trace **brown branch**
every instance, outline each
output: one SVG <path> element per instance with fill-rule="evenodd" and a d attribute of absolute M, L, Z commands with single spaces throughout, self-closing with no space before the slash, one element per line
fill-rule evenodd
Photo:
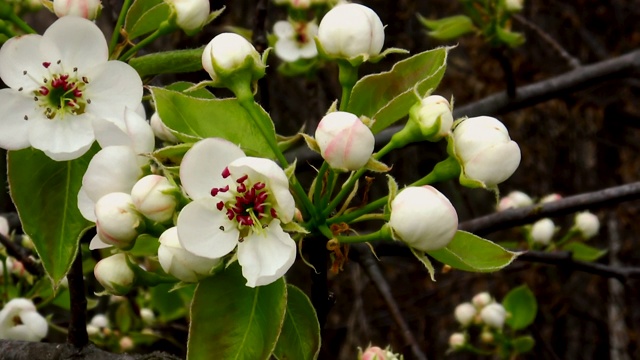
<path fill-rule="evenodd" d="M 70 270 L 67 276 L 70 294 L 70 321 L 68 329 L 68 334 L 67 343 L 68 343 L 79 349 L 85 347 L 89 342 L 86 328 L 87 320 L 87 302 L 84 283 L 82 261 L 82 251 L 78 248 L 78 252 L 73 262 Z"/>
<path fill-rule="evenodd" d="M 545 31 L 536 25 L 535 23 L 531 22 L 524 17 L 517 14 L 513 14 L 512 17 L 522 24 L 530 29 L 534 32 L 543 40 L 551 46 L 567 63 L 572 69 L 578 69 L 581 65 L 580 61 L 574 57 L 552 37 Z"/>
<path fill-rule="evenodd" d="M 29 273 L 39 276 L 43 274 L 43 268 L 41 264 L 35 261 L 28 250 L 20 246 L 6 237 L 0 233 L 0 243 L 7 249 L 7 253 L 21 262 L 24 267 Z"/>

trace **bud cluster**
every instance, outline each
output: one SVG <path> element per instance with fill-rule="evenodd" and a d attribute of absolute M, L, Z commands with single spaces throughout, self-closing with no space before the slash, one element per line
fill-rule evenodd
<path fill-rule="evenodd" d="M 482 292 L 474 295 L 470 302 L 465 302 L 457 305 L 454 311 L 454 316 L 456 320 L 460 325 L 461 331 L 453 333 L 449 339 L 450 351 L 454 351 L 461 350 L 467 347 L 471 347 L 470 343 L 473 335 L 479 334 L 480 341 L 486 344 L 492 344 L 496 332 L 501 333 L 508 315 L 504 307 L 499 303 L 487 292 Z M 471 330 L 475 328 L 479 331 Z"/>

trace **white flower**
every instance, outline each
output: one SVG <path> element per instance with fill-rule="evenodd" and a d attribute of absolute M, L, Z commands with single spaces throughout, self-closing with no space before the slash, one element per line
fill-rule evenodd
<path fill-rule="evenodd" d="M 196 282 L 210 274 L 212 269 L 220 262 L 220 259 L 211 259 L 196 255 L 188 251 L 184 250 L 179 241 L 177 227 L 172 227 L 163 232 L 159 239 L 160 245 L 158 252 L 158 259 L 164 271 L 184 282 Z"/>
<path fill-rule="evenodd" d="M 122 125 L 125 107 L 135 108 L 140 103 L 142 95 L 142 82 L 136 71 L 127 64 L 119 61 L 108 61 L 108 46 L 100 29 L 91 21 L 76 16 L 67 16 L 59 19 L 48 28 L 43 35 L 26 35 L 9 39 L 0 50 L 0 78 L 11 88 L 0 90 L 0 147 L 10 150 L 17 150 L 31 146 L 41 150 L 54 160 L 61 161 L 74 159 L 82 155 L 90 148 L 100 131 L 96 127 L 106 121 Z"/>
<path fill-rule="evenodd" d="M 37 312 L 36 308 L 31 300 L 23 298 L 15 298 L 8 302 L 0 312 L 0 339 L 18 340 L 27 341 L 39 341 L 47 335 L 48 329 L 48 324 L 45 318 Z"/>
<path fill-rule="evenodd" d="M 135 209 L 131 195 L 119 192 L 114 192 L 106 195 L 99 199 L 95 205 L 96 225 L 97 235 L 93 238 L 97 238 L 101 243 L 115 246 L 122 249 L 128 249 L 132 247 L 139 233 L 137 229 L 143 222 L 140 216 Z M 92 240 L 91 248 L 95 248 L 94 240 Z"/>
<path fill-rule="evenodd" d="M 575 226 L 586 240 L 598 234 L 600 226 L 600 223 L 598 217 L 592 213 L 588 211 L 584 211 L 576 214 L 575 219 Z"/>
<path fill-rule="evenodd" d="M 170 131 L 167 126 L 163 123 L 157 112 L 154 112 L 150 119 L 150 124 L 154 134 L 159 139 L 169 143 L 178 143 L 179 139 L 174 135 Z"/>
<path fill-rule="evenodd" d="M 255 48 L 243 37 L 234 33 L 221 33 L 213 38 L 203 50 L 202 59 L 203 68 L 208 72 L 214 82 L 220 85 L 228 85 L 225 80 L 232 82 L 236 79 L 230 79 L 236 77 L 242 72 L 249 76 L 251 81 L 256 80 L 264 76 L 265 70 L 265 66 L 260 56 Z"/>
<path fill-rule="evenodd" d="M 444 97 L 437 95 L 431 95 L 421 100 L 421 102 L 413 106 L 410 110 L 410 114 L 411 120 L 417 124 L 421 132 L 422 136 L 431 141 L 436 141 L 450 133 L 453 122 L 453 117 L 450 104 Z"/>
<path fill-rule="evenodd" d="M 275 45 L 275 54 L 281 59 L 287 62 L 294 62 L 301 58 L 307 59 L 315 57 L 318 53 L 313 39 L 317 35 L 318 27 L 314 22 L 301 22 L 279 21 L 274 24 L 274 32 L 278 39 Z"/>
<path fill-rule="evenodd" d="M 502 328 L 506 319 L 507 313 L 503 306 L 498 303 L 492 303 L 485 306 L 480 312 L 480 317 L 485 324 L 493 328 L 500 329 Z"/>
<path fill-rule="evenodd" d="M 475 306 L 468 302 L 460 304 L 456 307 L 454 311 L 454 315 L 456 319 L 461 325 L 465 327 L 469 325 L 473 320 L 477 312 Z"/>
<path fill-rule="evenodd" d="M 102 7 L 101 0 L 53 0 L 53 9 L 56 16 L 61 17 L 70 15 L 73 16 L 77 16 L 91 20 L 95 20 L 99 14 Z"/>
<path fill-rule="evenodd" d="M 165 222 L 173 218 L 178 201 L 173 193 L 179 190 L 168 181 L 167 177 L 156 175 L 147 175 L 138 181 L 131 190 L 131 196 L 133 203 L 138 211 L 143 215 L 153 221 L 161 223 Z"/>
<path fill-rule="evenodd" d="M 446 247 L 453 238 L 456 232 L 458 224 L 458 218 L 455 209 L 447 198 L 437 190 L 431 186 L 426 185 L 421 187 L 408 187 L 401 191 L 391 203 L 391 212 L 389 224 L 393 231 L 394 236 L 413 248 L 424 251 L 432 251 Z"/>
<path fill-rule="evenodd" d="M 140 316 L 142 320 L 145 325 L 152 325 L 154 324 L 156 319 L 153 310 L 148 308 L 141 308 L 140 311 Z"/>
<path fill-rule="evenodd" d="M 205 24 L 208 18 L 210 11 L 210 7 L 209 0 L 164 0 L 174 9 L 176 16 L 176 24 L 188 34 L 192 34 L 200 30 Z"/>
<path fill-rule="evenodd" d="M 289 191 L 287 178 L 283 170 L 272 160 L 261 158 L 247 157 L 241 149 L 224 139 L 208 138 L 198 142 L 185 154 L 180 169 L 180 177 L 185 191 L 194 200 L 180 211 L 177 223 L 179 239 L 183 248 L 196 255 L 214 259 L 223 257 L 237 248 L 237 257 L 248 286 L 252 287 L 269 284 L 284 275 L 296 258 L 296 245 L 289 235 L 283 231 L 280 224 L 290 222 L 294 216 L 295 202 Z"/>
<path fill-rule="evenodd" d="M 103 314 L 97 314 L 91 318 L 90 324 L 98 328 L 108 328 L 109 326 L 109 321 L 107 317 Z"/>
<path fill-rule="evenodd" d="M 363 56 L 365 61 L 368 58 L 379 54 L 383 46 L 384 40 L 384 26 L 375 12 L 368 7 L 358 4 L 351 3 L 338 5 L 329 11 L 321 20 L 318 31 L 318 39 L 325 53 L 331 57 L 336 58 L 352 59 L 359 56 Z"/>
<path fill-rule="evenodd" d="M 355 115 L 347 112 L 337 111 L 325 115 L 318 125 L 315 134 L 315 138 L 320 149 L 322 156 L 332 168 L 342 170 L 355 171 L 365 166 L 369 160 L 373 152 L 375 144 L 375 139 L 373 134 L 369 128 Z"/>
<path fill-rule="evenodd" d="M 491 295 L 487 292 L 483 292 L 476 294 L 472 299 L 472 303 L 476 308 L 480 309 L 493 302 Z"/>
<path fill-rule="evenodd" d="M 462 333 L 454 333 L 450 335 L 449 340 L 449 345 L 452 349 L 456 349 L 461 347 L 465 345 L 466 341 L 466 336 Z"/>
<path fill-rule="evenodd" d="M 550 242 L 555 232 L 555 226 L 552 220 L 547 218 L 539 220 L 535 222 L 531 228 L 530 233 L 531 238 L 533 242 L 542 245 L 548 245 Z"/>
<path fill-rule="evenodd" d="M 462 167 L 461 182 L 470 181 L 475 187 L 477 183 L 484 187 L 493 187 L 509 178 L 516 170 L 520 162 L 521 154 L 518 145 L 510 139 L 507 129 L 501 122 L 494 118 L 486 116 L 464 119 L 455 128 L 453 132 L 454 151 Z"/>
<path fill-rule="evenodd" d="M 120 295 L 124 295 L 129 292 L 135 279 L 134 273 L 129 267 L 126 259 L 127 255 L 123 253 L 119 253 L 100 260 L 95 266 L 94 269 L 94 275 L 96 279 L 105 289 L 109 294 Z"/>

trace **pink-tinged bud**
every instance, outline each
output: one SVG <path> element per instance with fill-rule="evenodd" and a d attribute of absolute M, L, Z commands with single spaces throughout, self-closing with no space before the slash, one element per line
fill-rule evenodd
<path fill-rule="evenodd" d="M 472 299 L 472 304 L 478 309 L 480 309 L 486 306 L 492 302 L 493 302 L 491 295 L 487 292 L 483 292 L 476 294 Z"/>
<path fill-rule="evenodd" d="M 106 293 L 117 295 L 124 295 L 129 292 L 129 291 L 133 285 L 135 276 L 133 272 L 129 267 L 126 260 L 126 254 L 122 253 L 119 253 L 100 260 L 95 266 L 94 269 L 94 275 L 97 280 L 105 289 Z"/>
<path fill-rule="evenodd" d="M 450 335 L 449 340 L 449 345 L 451 349 L 458 349 L 462 347 L 466 344 L 466 338 L 464 334 L 462 333 L 454 333 Z"/>
<path fill-rule="evenodd" d="M 101 0 L 53 0 L 53 10 L 57 17 L 70 16 L 76 16 L 91 20 L 95 20 L 99 15 L 102 8 Z"/>
<path fill-rule="evenodd" d="M 555 230 L 555 226 L 552 220 L 547 218 L 539 220 L 532 225 L 530 232 L 531 239 L 534 243 L 542 245 L 548 245 L 553 237 Z"/>
<path fill-rule="evenodd" d="M 433 187 L 428 185 L 420 187 L 408 187 L 401 191 L 391 203 L 391 212 L 389 224 L 393 232 L 394 237 L 413 248 L 428 252 L 446 247 L 453 238 L 457 230 L 458 224 L 458 218 L 454 207 L 446 197 Z"/>
<path fill-rule="evenodd" d="M 213 259 L 201 257 L 187 251 L 181 246 L 178 236 L 177 227 L 173 227 L 166 230 L 160 237 L 160 246 L 158 250 L 158 259 L 164 271 L 182 281 L 187 282 L 196 282 L 210 274 L 212 270 L 220 261 L 220 259 Z"/>
<path fill-rule="evenodd" d="M 176 198 L 172 193 L 178 190 L 168 181 L 167 177 L 156 175 L 147 175 L 138 181 L 131 190 L 131 198 L 136 208 L 142 215 L 155 222 L 162 223 L 172 219 L 178 202 Z"/>
<path fill-rule="evenodd" d="M 173 135 L 167 127 L 162 121 L 157 112 L 154 112 L 150 119 L 150 125 L 155 136 L 161 140 L 170 143 L 178 143 L 179 139 Z"/>
<path fill-rule="evenodd" d="M 470 325 L 477 313 L 476 309 L 473 304 L 467 302 L 458 305 L 454 311 L 454 315 L 457 321 L 464 327 Z"/>
<path fill-rule="evenodd" d="M 116 192 L 107 194 L 99 199 L 95 206 L 96 224 L 97 232 L 98 236 L 102 242 L 124 249 L 130 248 L 133 244 L 138 235 L 138 228 L 142 222 L 140 216 L 135 209 L 132 198 L 129 194 Z"/>
<path fill-rule="evenodd" d="M 351 171 L 358 170 L 366 165 L 370 158 L 373 152 L 375 144 L 375 139 L 373 134 L 369 128 L 355 115 L 347 112 L 338 111 L 327 114 L 323 117 L 318 126 L 315 133 L 315 138 L 320 149 L 322 156 L 332 168 L 340 170 Z"/>
<path fill-rule="evenodd" d="M 259 54 L 252 44 L 243 37 L 234 33 L 221 33 L 213 38 L 207 45 L 204 50 L 202 56 L 202 63 L 203 67 L 209 74 L 217 86 L 225 86 L 233 89 L 236 81 L 256 81 L 265 75 L 265 66 Z"/>
<path fill-rule="evenodd" d="M 507 313 L 503 306 L 498 303 L 492 303 L 484 307 L 480 312 L 480 317 L 485 324 L 493 328 L 498 329 L 502 328 L 506 319 Z"/>
<path fill-rule="evenodd" d="M 588 211 L 578 213 L 575 217 L 575 227 L 579 230 L 581 234 L 584 239 L 588 239 L 598 234 L 600 226 L 600 223 L 598 217 L 592 213 Z"/>
<path fill-rule="evenodd" d="M 172 8 L 176 16 L 175 21 L 178 26 L 188 35 L 192 35 L 202 29 L 208 19 L 210 11 L 210 7 L 209 0 L 165 0 Z"/>
<path fill-rule="evenodd" d="M 366 349 L 365 350 L 362 355 L 361 360 L 386 360 L 386 350 L 380 348 L 380 347 L 375 346 L 371 346 Z"/>
<path fill-rule="evenodd" d="M 505 197 L 501 199 L 498 205 L 497 210 L 499 211 L 503 211 L 510 208 L 517 208 L 529 206 L 533 204 L 533 200 L 525 193 L 520 191 L 512 191 Z"/>
<path fill-rule="evenodd" d="M 453 117 L 450 104 L 444 97 L 437 95 L 431 95 L 421 100 L 421 102 L 413 106 L 409 111 L 410 120 L 416 124 L 420 130 L 422 138 L 431 141 L 437 141 L 450 133 L 453 122 Z"/>
<path fill-rule="evenodd" d="M 134 348 L 134 344 L 135 345 L 131 337 L 127 336 L 125 336 L 121 338 L 119 342 L 120 350 L 123 351 L 129 351 Z"/>
<path fill-rule="evenodd" d="M 543 197 L 539 202 L 542 204 L 560 200 L 562 197 L 561 195 L 556 193 L 552 193 Z"/>

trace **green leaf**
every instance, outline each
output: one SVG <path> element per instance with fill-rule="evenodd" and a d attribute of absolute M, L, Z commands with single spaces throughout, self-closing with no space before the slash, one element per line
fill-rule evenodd
<path fill-rule="evenodd" d="M 429 255 L 442 263 L 457 269 L 472 272 L 493 272 L 502 269 L 511 263 L 520 253 L 509 251 L 494 243 L 488 240 L 464 231 L 458 230 L 454 238 L 447 247 L 439 250 L 427 252 Z"/>
<path fill-rule="evenodd" d="M 90 160 L 97 150 L 97 144 L 92 149 L 78 159 L 62 162 L 53 161 L 41 151 L 32 148 L 16 151 L 10 151 L 8 157 L 8 171 L 11 196 L 16 207 L 25 233 L 31 237 L 45 270 L 56 288 L 67 273 L 77 253 L 81 234 L 94 225 L 82 216 L 77 206 L 77 196 L 83 176 Z"/>
<path fill-rule="evenodd" d="M 287 302 L 286 313 L 283 327 L 274 351 L 274 356 L 280 360 L 309 360 L 317 358 L 320 350 L 320 328 L 315 310 L 312 305 L 308 297 L 298 288 L 292 285 L 287 285 Z"/>
<path fill-rule="evenodd" d="M 274 155 L 262 133 L 259 126 L 235 98 L 219 99 L 202 99 L 175 91 L 155 87 L 151 88 L 159 115 L 163 122 L 172 132 L 176 137 L 185 142 L 195 142 L 203 138 L 212 137 L 221 137 L 239 145 L 248 155 L 274 158 Z M 275 140 L 275 131 L 272 124 L 270 130 Z"/>
<path fill-rule="evenodd" d="M 165 89 L 170 90 L 178 91 L 190 96 L 198 98 L 207 99 L 215 99 L 216 97 L 209 91 L 205 87 L 199 88 L 193 88 L 197 85 L 191 82 L 183 81 L 179 81 L 171 84 L 165 87 Z"/>
<path fill-rule="evenodd" d="M 135 244 L 133 248 L 128 251 L 133 256 L 157 256 L 158 252 L 159 244 L 158 238 L 155 237 L 148 234 L 140 234 L 136 239 Z"/>
<path fill-rule="evenodd" d="M 410 249 L 413 254 L 425 267 L 428 270 L 431 280 L 435 282 L 435 269 L 424 251 L 418 250 L 419 249 L 410 248 Z"/>
<path fill-rule="evenodd" d="M 437 20 L 429 20 L 418 14 L 419 21 L 426 27 L 431 30 L 428 34 L 430 36 L 440 40 L 447 40 L 454 39 L 466 34 L 474 31 L 475 27 L 472 20 L 468 17 L 464 15 L 460 15 L 448 17 Z"/>
<path fill-rule="evenodd" d="M 173 291 L 170 290 L 173 288 L 173 284 L 160 284 L 150 289 L 151 293 L 151 306 L 158 312 L 160 321 L 165 322 L 169 322 L 183 317 L 187 315 L 187 308 L 192 300 L 195 288 L 195 284 L 190 284 Z"/>
<path fill-rule="evenodd" d="M 525 41 L 523 34 L 517 32 L 513 32 L 498 26 L 496 29 L 496 37 L 503 43 L 511 47 L 516 47 L 522 45 Z"/>
<path fill-rule="evenodd" d="M 572 252 L 573 259 L 582 261 L 591 262 L 597 260 L 606 254 L 607 254 L 607 250 L 602 250 L 588 245 L 581 242 L 571 242 L 561 247 L 563 250 Z"/>
<path fill-rule="evenodd" d="M 124 29 L 127 33 L 128 40 L 131 40 L 155 30 L 159 28 L 161 23 L 169 18 L 171 12 L 171 8 L 164 0 L 136 0 L 129 9 L 125 20 Z"/>
<path fill-rule="evenodd" d="M 390 71 L 381 73 L 368 75 L 359 80 L 355 85 L 348 106 L 346 110 L 359 116 L 364 115 L 376 121 L 371 128 L 374 133 L 379 132 L 405 116 L 413 105 L 418 102 L 414 90 L 414 86 L 420 96 L 424 97 L 436 88 L 443 76 L 446 66 L 447 53 L 451 48 L 447 46 L 423 52 L 396 63 Z"/>
<path fill-rule="evenodd" d="M 201 59 L 203 47 L 195 49 L 179 50 L 174 50 L 163 52 L 159 52 L 133 58 L 128 62 L 139 74 L 143 78 L 153 75 L 170 73 L 174 74 L 181 73 L 195 72 L 203 69 Z"/>
<path fill-rule="evenodd" d="M 537 314 L 537 302 L 535 297 L 531 290 L 526 285 L 522 285 L 511 290 L 505 297 L 502 302 L 505 309 L 511 315 L 507 318 L 506 322 L 512 329 L 517 330 L 523 329 L 532 324 Z"/>
<path fill-rule="evenodd" d="M 528 335 L 524 335 L 526 336 L 521 336 L 514 339 L 511 344 L 515 352 L 520 353 L 520 354 L 528 352 L 532 350 L 535 344 L 535 340 L 530 336 Z"/>
<path fill-rule="evenodd" d="M 284 322 L 287 291 L 283 277 L 269 285 L 252 288 L 245 286 L 246 280 L 242 277 L 240 265 L 236 262 L 227 268 L 224 272 L 201 281 L 196 289 L 191 308 L 191 322 L 188 343 L 187 360 L 210 359 L 222 359 L 253 360 L 268 359 L 273 351 Z"/>

